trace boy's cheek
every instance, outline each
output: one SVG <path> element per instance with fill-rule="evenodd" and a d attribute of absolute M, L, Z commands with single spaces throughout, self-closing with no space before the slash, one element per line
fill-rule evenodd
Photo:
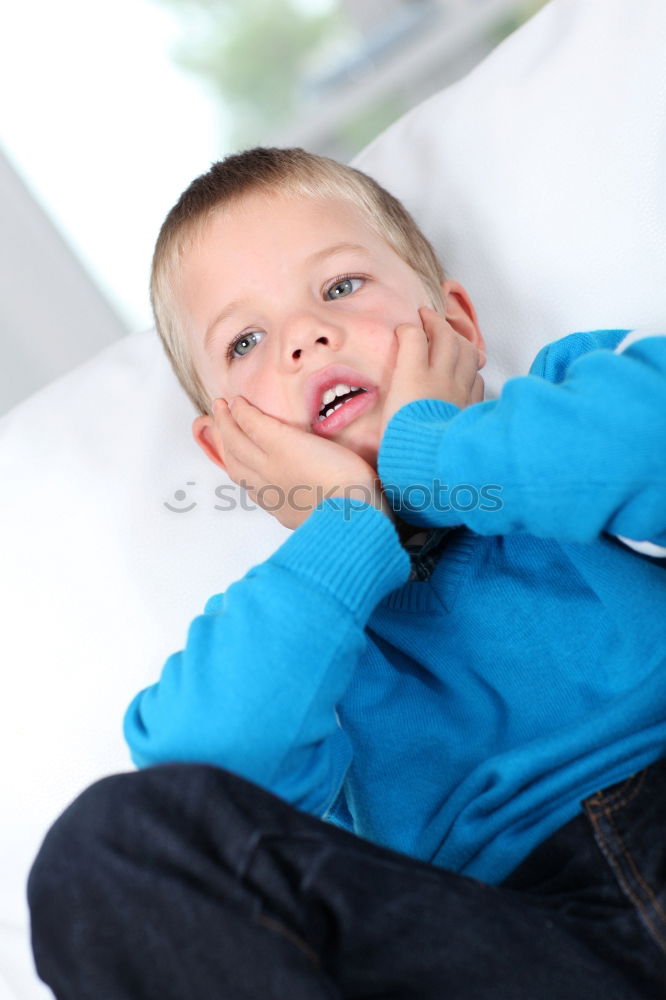
<path fill-rule="evenodd" d="M 245 399 L 262 412 L 286 425 L 305 431 L 310 432 L 312 429 L 309 423 L 304 417 L 302 413 L 294 413 L 294 407 L 288 405 L 282 397 L 272 398 L 265 395 L 244 396 Z"/>

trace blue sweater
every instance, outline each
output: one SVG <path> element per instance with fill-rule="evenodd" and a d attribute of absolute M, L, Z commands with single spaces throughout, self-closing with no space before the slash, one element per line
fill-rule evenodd
<path fill-rule="evenodd" d="M 410 561 L 391 522 L 377 510 L 358 502 L 331 500 L 318 507 L 273 556 L 210 601 L 190 625 L 185 648 L 168 658 L 159 681 L 136 696 L 125 715 L 125 734 L 138 767 L 171 761 L 209 762 L 241 774 L 294 804 L 388 847 L 490 882 L 500 882 L 533 848 L 579 811 L 581 799 L 665 755 L 666 743 L 666 574 L 660 561 L 635 554 L 611 535 L 666 543 L 666 337 L 650 337 L 614 354 L 621 331 L 570 336 L 540 353 L 529 376 L 508 381 L 500 399 L 464 409 L 429 399 L 407 405 L 392 418 L 381 444 L 379 474 L 406 521 L 451 529 L 430 579 L 410 582 Z M 424 510 L 424 485 L 434 498 L 434 480 L 440 481 L 439 497 Z M 465 485 L 454 504 L 442 485 Z"/>

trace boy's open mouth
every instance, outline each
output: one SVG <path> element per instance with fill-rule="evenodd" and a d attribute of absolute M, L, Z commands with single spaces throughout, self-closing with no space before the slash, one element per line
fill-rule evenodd
<path fill-rule="evenodd" d="M 356 418 L 364 411 L 374 404 L 378 396 L 378 388 L 360 372 L 344 364 L 332 364 L 310 375 L 305 388 L 306 402 L 310 415 L 310 426 L 312 431 L 322 436 L 331 436 Z"/>
<path fill-rule="evenodd" d="M 343 383 L 339 383 L 333 388 L 326 390 L 322 397 L 322 406 L 319 412 L 318 422 L 322 421 L 342 406 L 349 400 L 353 398 L 360 393 L 368 391 L 363 388 L 350 386 Z"/>
<path fill-rule="evenodd" d="M 377 389 L 365 389 L 358 387 L 349 387 L 349 391 L 342 393 L 332 401 L 323 405 L 320 413 L 314 423 L 312 429 L 315 434 L 326 437 L 331 437 L 358 418 L 363 412 L 374 404 L 378 394 Z"/>

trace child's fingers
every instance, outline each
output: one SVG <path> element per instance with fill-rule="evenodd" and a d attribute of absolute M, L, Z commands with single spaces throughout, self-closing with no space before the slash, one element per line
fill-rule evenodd
<path fill-rule="evenodd" d="M 420 307 L 419 314 L 424 327 L 428 333 L 432 332 L 436 332 L 441 325 L 448 326 L 444 316 L 443 316 L 434 309 L 430 307 Z"/>
<path fill-rule="evenodd" d="M 425 331 L 431 344 L 435 342 L 437 338 L 443 338 L 448 339 L 455 333 L 445 317 L 431 308 L 422 306 L 419 310 L 419 315 Z"/>
<path fill-rule="evenodd" d="M 470 403 L 482 402 L 484 400 L 485 388 L 483 378 L 477 371 L 470 395 Z"/>
<path fill-rule="evenodd" d="M 396 369 L 405 367 L 412 368 L 427 368 L 429 360 L 429 344 L 427 335 L 424 329 L 412 324 L 405 323 L 397 326 L 395 332 L 398 342 L 398 352 L 396 360 Z"/>
<path fill-rule="evenodd" d="M 464 380 L 469 380 L 470 384 L 474 379 L 480 367 L 480 362 L 479 353 L 477 347 L 465 338 L 458 334 L 455 334 L 455 345 L 450 349 L 455 352 L 455 366 L 456 374 Z"/>
<path fill-rule="evenodd" d="M 232 413 L 225 400 L 220 401 L 216 400 L 213 407 L 213 413 L 215 428 L 221 442 L 225 463 L 232 457 L 238 462 L 242 463 L 251 468 L 259 468 L 261 463 L 265 456 L 264 451 L 254 442 L 237 421 L 235 412 Z"/>
<path fill-rule="evenodd" d="M 269 452 L 277 437 L 283 432 L 284 424 L 275 418 L 264 413 L 242 397 L 236 397 L 231 403 L 231 413 L 238 426 L 254 444 L 265 452 Z"/>
<path fill-rule="evenodd" d="M 430 346 L 429 359 L 431 368 L 440 368 L 445 365 L 448 371 L 455 370 L 459 362 L 459 358 L 465 341 L 453 328 L 444 317 L 431 308 L 422 307 L 419 312 Z"/>
<path fill-rule="evenodd" d="M 481 365 L 481 358 L 477 347 L 469 340 L 456 332 L 454 328 L 442 317 L 433 310 L 423 309 L 420 310 L 431 344 L 430 358 L 431 366 L 439 370 L 444 366 L 450 371 L 465 380 L 472 382 Z"/>
<path fill-rule="evenodd" d="M 456 350 L 459 338 L 458 334 L 444 317 L 432 309 L 424 307 L 418 310 L 430 343 L 433 350 Z"/>

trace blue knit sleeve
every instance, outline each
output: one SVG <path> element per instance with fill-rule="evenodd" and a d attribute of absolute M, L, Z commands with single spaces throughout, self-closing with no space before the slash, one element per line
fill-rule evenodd
<path fill-rule="evenodd" d="M 270 790 L 300 808 L 322 816 L 336 798 L 352 755 L 349 743 L 338 723 L 336 708 L 367 642 L 363 628 L 377 603 L 409 576 L 409 560 L 388 517 L 373 508 L 353 501 L 330 500 L 313 512 L 270 559 L 250 571 L 244 578 L 207 602 L 205 612 L 192 621 L 184 649 L 168 658 L 158 682 L 137 694 L 125 714 L 124 729 L 134 762 L 140 767 L 172 761 L 208 763 L 226 768 Z"/>
<path fill-rule="evenodd" d="M 391 503 L 406 521 L 429 526 L 465 525 L 483 535 L 523 532 L 568 541 L 589 542 L 603 532 L 664 544 L 666 540 L 666 336 L 650 336 L 630 344 L 621 354 L 613 350 L 625 331 L 571 335 L 540 353 L 530 375 L 508 380 L 498 401 L 480 403 L 461 410 L 449 403 L 425 399 L 404 406 L 390 421 L 380 447 L 379 473 Z"/>

